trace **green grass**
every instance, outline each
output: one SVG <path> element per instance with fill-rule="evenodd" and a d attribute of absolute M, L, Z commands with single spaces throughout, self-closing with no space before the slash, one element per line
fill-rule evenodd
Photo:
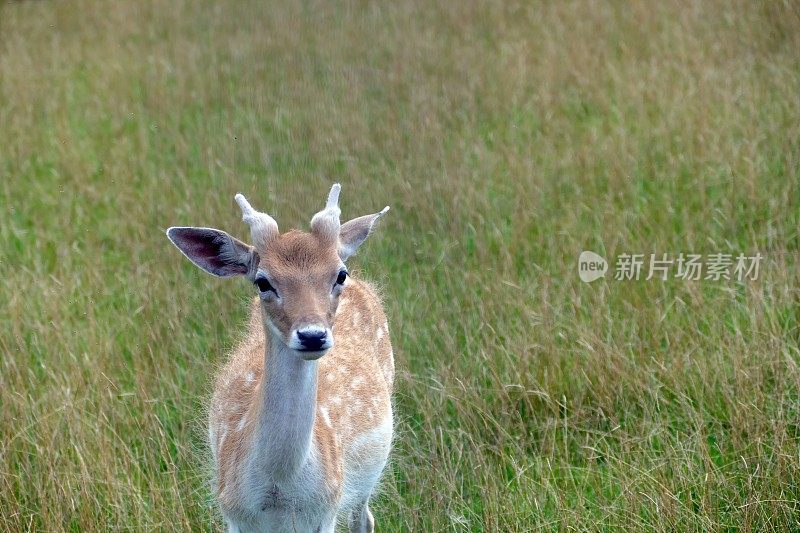
<path fill-rule="evenodd" d="M 795 2 L 445 2 L 341 3 L 134 1 L 11 2 L 0 6 L 0 490 L 0 531 L 207 530 L 221 527 L 208 486 L 203 410 L 213 375 L 240 332 L 250 289 L 242 282 L 218 281 L 201 273 L 171 247 L 162 231 L 172 224 L 215 226 L 246 237 L 233 197 L 239 190 L 286 227 L 305 227 L 333 181 L 342 181 L 344 216 L 362 215 L 389 204 L 394 208 L 353 265 L 383 287 L 397 361 L 395 452 L 373 509 L 380 531 L 629 530 L 800 529 L 800 267 L 800 9 Z M 579 282 L 575 261 L 585 248 L 602 253 L 761 252 L 765 259 L 757 282 Z"/>

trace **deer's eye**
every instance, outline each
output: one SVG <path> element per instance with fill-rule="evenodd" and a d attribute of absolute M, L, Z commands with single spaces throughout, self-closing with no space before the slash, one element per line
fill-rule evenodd
<path fill-rule="evenodd" d="M 336 284 L 339 285 L 343 285 L 348 275 L 347 271 L 343 270 L 341 270 L 338 275 L 336 280 Z"/>
<path fill-rule="evenodd" d="M 260 277 L 255 280 L 255 284 L 258 288 L 261 293 L 265 293 L 269 291 L 276 292 L 274 288 L 270 283 L 265 277 Z"/>

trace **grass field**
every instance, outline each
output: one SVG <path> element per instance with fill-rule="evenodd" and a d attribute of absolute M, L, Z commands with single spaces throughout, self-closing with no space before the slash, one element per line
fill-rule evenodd
<path fill-rule="evenodd" d="M 285 227 L 305 227 L 333 181 L 342 181 L 344 217 L 394 208 L 351 266 L 382 286 L 398 364 L 396 448 L 373 509 L 380 531 L 516 531 L 561 529 L 754 530 L 800 528 L 800 43 L 800 5 L 794 1 L 484 2 L 301 2 L 147 1 L 5 2 L 0 9 L 0 518 L 0 531 L 214 530 L 221 525 L 209 491 L 204 410 L 212 376 L 240 332 L 251 290 L 246 283 L 214 280 L 184 260 L 162 233 L 170 225 L 208 225 L 247 237 L 232 195 L 241 191 Z M 761 253 L 765 258 L 757 281 L 579 281 L 576 258 L 583 249 L 612 258 L 621 253 Z"/>

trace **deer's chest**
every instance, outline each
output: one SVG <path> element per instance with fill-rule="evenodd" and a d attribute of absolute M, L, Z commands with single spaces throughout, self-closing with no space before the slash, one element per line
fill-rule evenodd
<path fill-rule="evenodd" d="M 313 531 L 330 516 L 335 514 L 337 505 L 327 485 L 321 468 L 317 461 L 311 459 L 294 478 L 288 481 L 277 482 L 265 476 L 259 476 L 256 472 L 247 475 L 240 492 L 240 505 L 238 509 L 231 509 L 227 514 L 238 522 L 242 530 L 267 531 Z"/>

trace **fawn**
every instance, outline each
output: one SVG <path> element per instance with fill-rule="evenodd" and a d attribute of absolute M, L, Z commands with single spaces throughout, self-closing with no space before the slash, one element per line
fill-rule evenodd
<path fill-rule="evenodd" d="M 375 524 L 367 503 L 390 454 L 393 429 L 392 398 L 394 363 L 387 321 L 379 297 L 369 284 L 351 277 L 345 265 L 389 208 L 340 224 L 339 183 L 332 186 L 325 208 L 312 217 L 310 233 L 294 230 L 281 234 L 273 217 L 255 210 L 240 193 L 235 198 L 251 231 L 252 247 L 220 230 L 200 227 L 169 227 L 167 234 L 172 243 L 198 267 L 218 277 L 245 276 L 257 289 L 246 333 L 216 378 L 209 412 L 209 439 L 215 467 L 215 493 L 230 532 L 265 531 L 302 531 L 333 532 L 340 515 L 347 516 L 350 532 L 372 532 Z"/>

